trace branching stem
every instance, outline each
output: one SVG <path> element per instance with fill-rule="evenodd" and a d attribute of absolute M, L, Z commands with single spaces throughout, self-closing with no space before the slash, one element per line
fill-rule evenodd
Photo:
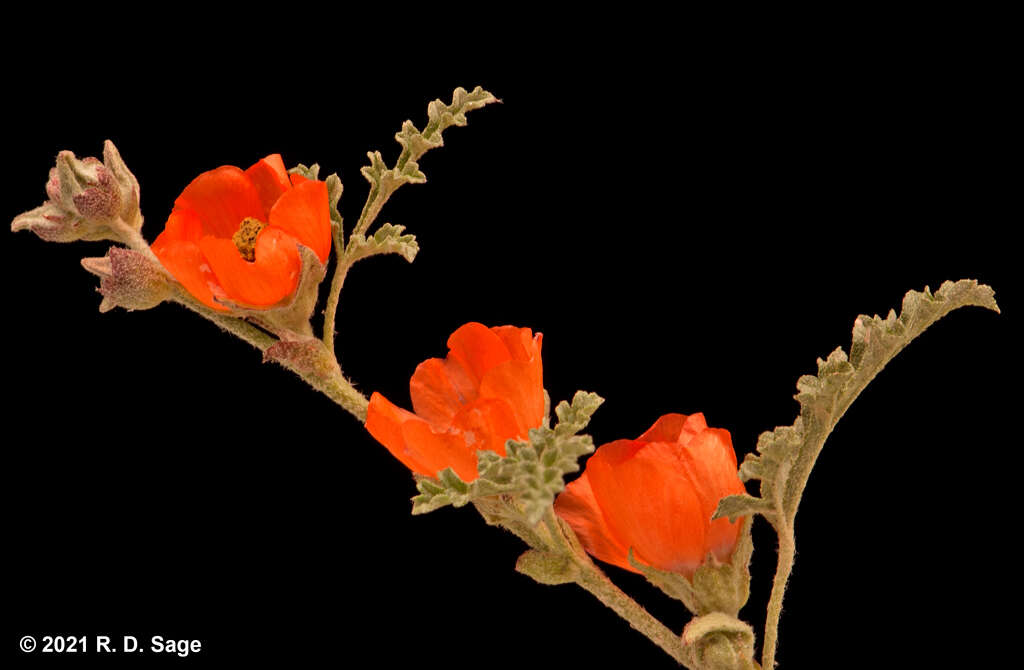
<path fill-rule="evenodd" d="M 336 271 L 332 284 L 333 308 L 330 320 L 325 323 L 325 339 L 330 331 L 330 345 L 327 350 L 337 371 L 325 378 L 297 368 L 285 361 L 280 361 L 311 386 L 325 395 L 354 416 L 361 422 L 365 421 L 368 401 L 343 375 L 337 363 L 333 347 L 333 327 L 338 295 L 348 266 L 342 265 L 348 261 L 339 254 L 340 273 Z M 215 311 L 195 299 L 175 282 L 176 290 L 172 300 L 214 323 L 225 331 L 240 338 L 262 352 L 267 351 L 278 339 L 244 319 Z M 164 268 L 139 231 L 120 219 L 110 225 L 116 236 L 116 241 L 120 241 L 133 250 L 143 254 L 159 267 Z M 335 243 L 337 248 L 339 242 L 336 234 Z"/>
<path fill-rule="evenodd" d="M 325 317 L 323 327 L 322 341 L 329 352 L 334 353 L 334 337 L 336 330 L 336 318 L 340 295 L 351 261 L 347 256 L 342 238 L 342 231 L 340 226 L 332 226 L 332 235 L 336 261 L 334 272 L 325 307 Z"/>

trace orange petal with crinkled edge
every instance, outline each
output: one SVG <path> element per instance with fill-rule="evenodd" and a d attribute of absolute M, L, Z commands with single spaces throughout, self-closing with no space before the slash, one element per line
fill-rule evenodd
<path fill-rule="evenodd" d="M 746 493 L 745 489 L 737 476 L 737 463 L 730 435 L 725 429 L 706 428 L 698 433 L 684 445 L 676 449 L 682 469 L 689 478 L 700 501 L 703 516 L 710 524 L 706 537 L 704 551 L 712 551 L 719 560 L 726 561 L 732 553 L 741 528 L 740 519 L 731 524 L 727 518 L 709 521 L 723 496 Z"/>
<path fill-rule="evenodd" d="M 540 427 L 544 418 L 545 401 L 542 382 L 535 367 L 531 363 L 515 360 L 510 360 L 496 366 L 485 373 L 479 387 L 479 398 L 500 398 L 505 400 L 513 410 L 516 417 L 520 434 L 526 436 L 528 429 Z"/>
<path fill-rule="evenodd" d="M 200 241 L 199 246 L 229 300 L 246 306 L 261 307 L 273 306 L 292 294 L 297 286 L 301 270 L 301 259 L 294 239 L 284 232 L 268 227 L 259 232 L 255 246 L 255 262 L 249 262 L 242 258 L 232 240 L 206 236 Z"/>
<path fill-rule="evenodd" d="M 331 229 L 327 189 L 325 182 L 308 180 L 286 191 L 275 203 L 269 214 L 269 224 L 290 234 L 300 243 L 314 251 L 322 264 L 326 263 L 331 247 Z"/>
<path fill-rule="evenodd" d="M 612 534 L 625 546 L 632 547 L 637 560 L 656 568 L 691 576 L 704 559 L 706 521 L 703 516 L 701 502 L 689 478 L 680 473 L 676 445 L 669 443 L 642 443 L 629 440 L 620 440 L 601 447 L 588 461 L 587 471 L 594 494 L 600 505 Z"/>
<path fill-rule="evenodd" d="M 371 396 L 368 407 L 365 426 L 369 433 L 382 444 L 401 462 L 412 471 L 421 474 L 429 474 L 430 467 L 419 458 L 416 452 L 407 445 L 403 432 L 403 424 L 409 421 L 423 421 L 418 416 L 396 406 L 379 393 L 375 392 Z"/>
<path fill-rule="evenodd" d="M 566 486 L 565 490 L 556 498 L 554 505 L 555 512 L 572 527 L 586 551 L 598 559 L 634 572 L 640 572 L 630 564 L 628 558 L 628 547 L 622 545 L 614 536 L 594 495 L 588 476 L 585 473 Z"/>
<path fill-rule="evenodd" d="M 248 217 L 253 217 L 265 222 L 266 214 L 257 188 L 242 170 L 233 166 L 224 166 L 200 175 L 187 186 L 175 202 L 175 206 L 192 210 L 197 214 L 202 225 L 205 235 L 229 239 L 238 229 L 241 222 Z"/>
<path fill-rule="evenodd" d="M 470 322 L 457 329 L 449 338 L 447 344 L 449 348 L 448 360 L 454 360 L 472 377 L 474 384 L 478 385 L 487 371 L 506 361 L 511 360 L 511 354 L 502 339 L 489 328 L 479 323 Z"/>
<path fill-rule="evenodd" d="M 429 421 L 436 430 L 446 430 L 463 406 L 475 400 L 478 395 L 477 389 L 459 364 L 451 361 L 435 358 L 424 361 L 417 367 L 410 381 L 410 393 L 415 414 Z"/>
<path fill-rule="evenodd" d="M 282 194 L 291 188 L 291 183 L 280 154 L 272 154 L 260 160 L 245 171 L 245 175 L 251 180 L 258 192 L 264 211 L 264 216 L 259 218 L 266 223 L 266 217 L 277 200 Z"/>

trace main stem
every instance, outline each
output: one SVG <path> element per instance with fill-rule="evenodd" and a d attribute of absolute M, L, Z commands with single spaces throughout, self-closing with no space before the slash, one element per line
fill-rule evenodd
<path fill-rule="evenodd" d="M 778 641 L 778 631 L 785 589 L 795 561 L 795 541 L 792 523 L 788 523 L 777 529 L 779 541 L 778 562 L 766 616 L 764 643 L 762 653 L 762 667 L 766 670 L 772 670 L 775 666 L 775 657 Z"/>
<path fill-rule="evenodd" d="M 575 582 L 586 590 L 628 622 L 630 626 L 641 633 L 661 648 L 679 663 L 687 667 L 681 637 L 663 624 L 617 587 L 602 573 L 594 566 L 590 564 L 589 569 L 581 566 L 581 573 Z"/>

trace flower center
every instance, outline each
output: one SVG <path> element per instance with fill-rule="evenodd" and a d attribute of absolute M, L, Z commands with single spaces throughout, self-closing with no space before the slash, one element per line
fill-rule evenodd
<path fill-rule="evenodd" d="M 260 231 L 268 225 L 253 217 L 246 217 L 240 224 L 238 229 L 231 238 L 243 259 L 250 262 L 254 262 L 255 258 L 255 246 L 257 237 Z"/>

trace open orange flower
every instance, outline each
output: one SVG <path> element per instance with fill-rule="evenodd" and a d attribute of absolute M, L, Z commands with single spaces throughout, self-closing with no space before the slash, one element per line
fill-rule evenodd
<path fill-rule="evenodd" d="M 721 497 L 746 492 L 737 474 L 737 463 L 728 430 L 708 428 L 702 413 L 693 415 L 669 414 L 662 417 L 646 432 L 635 440 L 620 440 L 601 446 L 588 461 L 584 473 L 569 485 L 555 501 L 555 512 L 573 528 L 586 550 L 596 558 L 635 572 L 640 572 L 629 563 L 628 552 L 632 547 L 635 560 L 658 569 L 680 573 L 690 578 L 711 551 L 720 562 L 729 560 L 737 541 L 741 526 L 740 519 L 731 524 L 727 518 L 710 521 Z"/>
<path fill-rule="evenodd" d="M 530 329 L 507 326 L 490 328 L 478 323 L 468 323 L 456 330 L 448 340 L 449 355 L 444 359 L 430 359 L 420 364 L 411 378 L 410 391 L 414 413 L 397 407 L 377 392 L 371 396 L 365 425 L 368 431 L 404 464 L 416 473 L 433 476 L 449 466 L 466 482 L 477 478 L 477 450 L 489 450 L 505 456 L 505 444 L 508 439 L 526 440 L 529 429 L 542 426 L 545 408 L 541 356 L 542 333 L 533 334 Z"/>
<path fill-rule="evenodd" d="M 257 309 L 274 307 L 286 300 L 296 291 L 302 269 L 302 261 L 297 245 L 304 245 L 313 251 L 322 264 L 326 263 L 331 248 L 331 231 L 326 183 L 294 174 L 288 175 L 280 155 L 273 153 L 244 171 L 234 166 L 223 166 L 200 175 L 190 183 L 176 200 L 164 230 L 152 245 L 152 250 L 167 270 L 197 299 L 213 309 L 227 311 L 226 302 Z"/>

